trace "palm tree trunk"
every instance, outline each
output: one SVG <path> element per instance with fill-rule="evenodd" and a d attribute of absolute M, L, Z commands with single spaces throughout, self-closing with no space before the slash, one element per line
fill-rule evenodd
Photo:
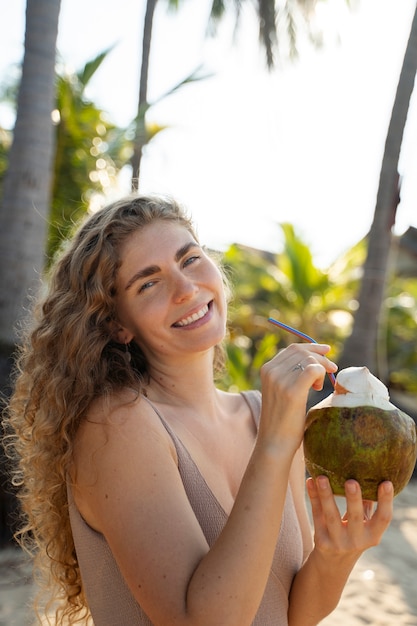
<path fill-rule="evenodd" d="M 54 140 L 51 113 L 54 105 L 56 45 L 60 7 L 60 0 L 27 0 L 26 15 L 25 48 L 13 141 L 9 156 L 9 165 L 4 179 L 3 198 L 0 215 L 0 388 L 2 393 L 7 395 L 10 375 L 11 359 L 17 339 L 16 327 L 23 316 L 29 302 L 28 296 L 37 290 L 44 263 L 44 253 L 50 202 Z M 11 533 L 6 524 L 10 510 L 14 508 L 13 499 L 1 479 L 0 484 L 0 543 L 7 540 Z M 0 473 L 3 468 L 4 459 L 0 453 Z"/>
<path fill-rule="evenodd" d="M 0 294 L 0 343 L 11 345 L 15 340 L 14 324 L 22 317 L 22 306 L 26 304 L 29 290 L 36 289 L 44 262 L 44 248 L 49 210 L 54 139 L 51 113 L 54 105 L 56 44 L 60 6 L 60 0 L 27 0 L 26 17 L 25 49 L 13 141 L 10 152 L 8 169 L 5 176 L 2 209 L 0 215 Z"/>
<path fill-rule="evenodd" d="M 417 70 L 417 8 L 413 20 L 395 98 L 385 145 L 373 222 L 368 237 L 368 249 L 358 298 L 359 306 L 355 316 L 351 336 L 346 340 L 339 364 L 340 368 L 356 365 L 360 366 L 365 365 L 377 375 L 383 377 L 384 372 L 378 372 L 377 349 L 377 341 L 380 317 L 383 307 L 386 280 L 389 263 L 389 257 L 392 239 L 392 228 L 395 222 L 400 196 L 398 165 L 404 130 Z"/>
<path fill-rule="evenodd" d="M 146 140 L 145 115 L 147 104 L 148 74 L 149 70 L 150 53 L 152 32 L 153 20 L 157 0 L 147 0 L 144 22 L 142 45 L 142 54 L 138 104 L 133 152 L 131 160 L 132 174 L 132 180 L 131 182 L 132 190 L 137 190 L 139 186 L 140 168 L 143 150 Z"/>

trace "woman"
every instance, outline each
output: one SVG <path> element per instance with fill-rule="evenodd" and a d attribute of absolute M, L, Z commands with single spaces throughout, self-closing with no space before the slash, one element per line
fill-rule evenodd
<path fill-rule="evenodd" d="M 378 543 L 392 516 L 392 483 L 381 484 L 377 512 L 366 517 L 359 485 L 353 480 L 346 483 L 347 514 L 341 519 L 327 479 L 307 480 L 315 528 L 314 546 L 305 507 L 302 443 L 308 389 L 321 389 L 326 372 L 336 372 L 337 366 L 326 357 L 330 346 L 318 344 L 293 344 L 279 354 L 261 369 L 262 401 L 259 392 L 227 393 L 216 388 L 213 373 L 221 358 L 227 312 L 227 287 L 218 266 L 201 247 L 188 217 L 171 199 L 139 196 L 121 200 L 91 216 L 81 227 L 55 267 L 19 359 L 19 373 L 9 411 L 12 442 L 21 464 L 15 477 L 27 522 L 22 535 L 36 556 L 36 563 L 58 588 L 51 601 L 63 600 L 56 611 L 59 624 L 92 615 L 95 626 L 138 625 L 310 626 L 318 623 L 335 608 L 352 567 L 365 549 Z"/>

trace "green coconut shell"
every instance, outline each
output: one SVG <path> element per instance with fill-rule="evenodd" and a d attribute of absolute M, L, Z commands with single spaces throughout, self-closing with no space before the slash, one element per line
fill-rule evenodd
<path fill-rule="evenodd" d="M 392 481 L 394 488 L 394 496 L 401 492 L 410 480 L 416 463 L 417 447 L 416 424 L 412 418 L 398 409 L 384 410 L 372 406 L 340 407 L 330 407 L 312 408 L 307 412 L 304 439 L 304 451 L 307 470 L 311 476 L 326 475 L 329 479 L 334 495 L 345 495 L 344 484 L 349 479 L 356 479 L 361 487 L 363 500 L 377 501 L 377 485 L 386 480 Z"/>

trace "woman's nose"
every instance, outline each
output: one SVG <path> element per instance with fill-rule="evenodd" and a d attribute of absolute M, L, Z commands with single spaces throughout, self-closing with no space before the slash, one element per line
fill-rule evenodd
<path fill-rule="evenodd" d="M 181 274 L 175 279 L 174 292 L 174 299 L 177 303 L 188 299 L 192 297 L 198 291 L 198 287 L 195 282 L 182 274 Z"/>

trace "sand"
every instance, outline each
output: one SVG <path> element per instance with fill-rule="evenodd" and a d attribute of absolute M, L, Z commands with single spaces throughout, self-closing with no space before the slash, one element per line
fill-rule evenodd
<path fill-rule="evenodd" d="M 322 622 L 322 626 L 417 626 L 417 480 L 413 480 L 395 499 L 394 518 L 380 545 L 367 551 L 357 563 L 346 586 L 338 608 Z M 30 567 L 21 552 L 16 549 L 0 550 L 0 626 L 28 626 L 34 624 L 28 604 L 33 589 L 32 584 Z"/>

